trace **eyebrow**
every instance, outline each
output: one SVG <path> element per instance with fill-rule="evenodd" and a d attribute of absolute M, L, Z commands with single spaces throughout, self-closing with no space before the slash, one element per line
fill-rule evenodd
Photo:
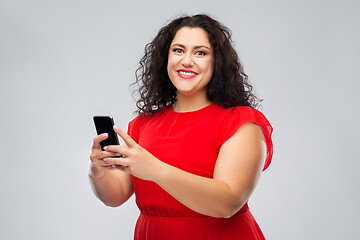
<path fill-rule="evenodd" d="M 198 45 L 200 46 L 195 46 L 194 48 L 195 50 L 201 48 L 207 48 L 210 52 L 211 50 L 212 49 L 207 46 L 203 45 L 202 45 Z M 181 44 L 176 43 L 172 45 L 171 46 L 171 47 L 178 46 L 183 48 L 187 48 L 185 46 Z"/>

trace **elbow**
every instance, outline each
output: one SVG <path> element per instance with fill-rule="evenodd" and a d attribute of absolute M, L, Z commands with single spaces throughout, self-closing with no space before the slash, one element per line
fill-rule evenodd
<path fill-rule="evenodd" d="M 225 207 L 221 210 L 219 210 L 215 217 L 220 218 L 231 218 L 238 210 L 237 208 L 236 211 L 234 207 Z"/>
<path fill-rule="evenodd" d="M 116 208 L 114 207 L 118 207 L 122 204 L 111 202 L 104 202 L 104 203 L 107 207 L 111 207 Z"/>
<path fill-rule="evenodd" d="M 101 200 L 106 206 L 116 208 L 114 207 L 118 207 L 125 203 L 132 195 L 132 194 L 127 195 L 129 196 L 122 196 L 124 197 L 119 196 L 110 198 L 106 200 L 105 199 L 101 199 Z"/>
<path fill-rule="evenodd" d="M 227 211 L 229 212 L 225 212 L 222 216 L 222 218 L 230 218 L 238 212 L 236 211 Z"/>
<path fill-rule="evenodd" d="M 245 203 L 229 203 L 231 204 L 226 204 L 222 206 L 222 207 L 218 209 L 216 213 L 213 217 L 220 218 L 230 218 L 234 215 L 243 207 Z"/>
<path fill-rule="evenodd" d="M 113 207 L 113 208 L 121 206 L 123 203 L 124 202 L 118 201 L 103 201 L 104 204 L 108 207 Z"/>
<path fill-rule="evenodd" d="M 118 206 L 122 205 L 123 202 L 122 202 L 118 200 L 112 199 L 108 199 L 104 198 L 97 194 L 96 195 L 97 197 L 105 206 L 110 207 L 120 207 Z"/>
<path fill-rule="evenodd" d="M 132 195 L 132 194 L 127 195 L 129 196 L 107 196 L 106 198 L 102 198 L 98 197 L 106 206 L 116 208 L 114 207 L 118 207 L 125 203 Z"/>

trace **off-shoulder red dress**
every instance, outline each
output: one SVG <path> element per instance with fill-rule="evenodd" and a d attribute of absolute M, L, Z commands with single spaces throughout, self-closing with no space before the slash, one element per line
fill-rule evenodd
<path fill-rule="evenodd" d="M 269 166 L 272 155 L 272 143 L 271 139 L 272 127 L 264 115 L 259 111 L 249 107 L 240 107 L 225 109 L 215 104 L 210 105 L 194 112 L 179 113 L 172 110 L 172 105 L 162 109 L 151 115 L 137 117 L 129 123 L 128 133 L 139 144 L 160 160 L 183 170 L 203 177 L 212 178 L 215 165 L 221 145 L 234 134 L 241 125 L 248 122 L 253 122 L 261 127 L 267 144 L 267 153 L 264 170 Z M 134 240 L 235 240 L 265 239 L 263 234 L 246 204 L 236 214 L 229 218 L 215 218 L 203 215 L 188 208 L 175 199 L 155 183 L 132 177 L 136 199 L 136 203 L 141 212 L 136 224 L 134 236 Z"/>

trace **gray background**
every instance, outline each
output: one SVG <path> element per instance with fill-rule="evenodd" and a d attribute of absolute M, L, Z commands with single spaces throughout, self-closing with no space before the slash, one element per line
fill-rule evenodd
<path fill-rule="evenodd" d="M 358 1 L 250 1 L 107 1 L 0 0 L 0 7 L 0 151 L 1 160 L 0 175 L 0 239 L 131 239 L 138 212 L 133 198 L 119 208 L 105 207 L 92 193 L 87 176 L 90 149 L 95 132 L 91 116 L 98 114 L 111 114 L 119 126 L 126 129 L 135 109 L 129 86 L 134 80 L 134 73 L 145 46 L 168 20 L 181 14 L 208 13 L 226 25 L 232 30 L 237 49 L 256 92 L 264 100 L 262 110 L 274 126 L 273 140 L 275 149 L 273 163 L 264 174 L 250 201 L 252 212 L 268 239 L 352 239 L 360 235 L 359 178 L 359 109 L 359 41 L 360 5 Z"/>

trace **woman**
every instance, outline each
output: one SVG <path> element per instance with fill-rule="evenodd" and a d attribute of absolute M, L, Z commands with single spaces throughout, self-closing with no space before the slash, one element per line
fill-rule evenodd
<path fill-rule="evenodd" d="M 237 55 L 232 46 L 230 34 L 226 27 L 206 15 L 177 18 L 161 29 L 152 42 L 146 46 L 145 54 L 137 71 L 137 82 L 142 86 L 138 89 L 141 97 L 137 103 L 139 116 L 129 123 L 128 135 L 118 127 L 114 126 L 116 132 L 126 143 L 120 146 L 108 146 L 102 152 L 99 142 L 107 138 L 106 134 L 100 135 L 94 139 L 91 156 L 92 165 L 90 175 L 94 191 L 100 200 L 110 206 L 119 206 L 130 198 L 135 191 L 136 202 L 141 212 L 135 228 L 135 239 L 188 239 L 265 239 L 261 231 L 248 208 L 247 202 L 261 174 L 269 165 L 272 157 L 271 126 L 263 114 L 253 108 L 257 106 L 257 99 L 253 94 Z"/>

